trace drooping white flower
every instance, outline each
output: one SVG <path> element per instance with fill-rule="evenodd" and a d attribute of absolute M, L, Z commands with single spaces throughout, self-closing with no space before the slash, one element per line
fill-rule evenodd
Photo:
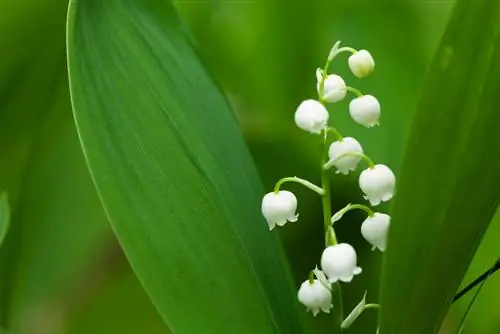
<path fill-rule="evenodd" d="M 297 204 L 297 200 L 294 194 L 288 191 L 283 190 L 276 192 L 271 192 L 265 195 L 262 201 L 262 205 L 261 207 L 262 213 L 269 225 L 269 229 L 272 230 L 276 225 L 281 226 L 285 225 L 287 221 L 292 222 L 297 221 L 298 217 L 296 213 Z"/>
<path fill-rule="evenodd" d="M 366 50 L 360 50 L 353 54 L 349 57 L 348 62 L 350 68 L 352 72 L 356 77 L 361 78 L 365 77 L 369 75 L 373 72 L 375 67 L 375 63 L 373 58 L 370 53 Z"/>
<path fill-rule="evenodd" d="M 314 279 L 312 283 L 308 280 L 304 281 L 301 285 L 298 292 L 298 299 L 302 304 L 306 306 L 308 311 L 310 310 L 315 317 L 320 311 L 320 310 L 328 314 L 333 306 L 331 299 L 332 299 L 330 290 L 323 286 L 319 280 Z"/>
<path fill-rule="evenodd" d="M 376 206 L 382 202 L 389 201 L 393 197 L 395 189 L 396 179 L 394 173 L 385 165 L 378 164 L 373 167 L 369 167 L 360 174 L 359 181 L 359 185 L 361 189 L 365 194 L 365 199 L 369 200 L 372 206 Z"/>
<path fill-rule="evenodd" d="M 369 128 L 379 124 L 380 113 L 380 105 L 377 99 L 370 95 L 364 95 L 351 100 L 349 107 L 349 111 L 351 116 L 354 121 L 364 126 Z"/>
<path fill-rule="evenodd" d="M 359 142 L 355 139 L 351 137 L 344 137 L 343 139 L 335 141 L 330 145 L 328 154 L 330 161 L 334 160 L 345 154 L 350 152 L 357 153 L 363 153 L 363 150 Z M 336 173 L 348 174 L 350 170 L 351 171 L 355 170 L 361 158 L 360 156 L 350 155 L 346 155 L 338 160 L 333 164 L 336 169 Z"/>
<path fill-rule="evenodd" d="M 324 84 L 323 98 L 326 102 L 330 103 L 334 103 L 340 101 L 345 97 L 347 92 L 347 88 L 345 82 L 341 76 L 333 74 L 331 74 L 326 77 Z M 320 93 L 321 85 L 321 81 L 323 77 L 323 70 L 317 69 L 316 75 L 317 77 L 317 89 L 319 95 Z"/>
<path fill-rule="evenodd" d="M 327 247 L 323 252 L 321 259 L 321 266 L 323 271 L 327 276 L 331 284 L 339 280 L 343 282 L 351 282 L 354 275 L 358 275 L 362 272 L 361 268 L 357 266 L 357 256 L 354 248 L 350 245 L 346 243 L 339 244 Z"/>
<path fill-rule="evenodd" d="M 320 134 L 322 130 L 326 127 L 328 121 L 329 115 L 327 110 L 320 102 L 315 100 L 310 99 L 302 102 L 298 107 L 295 113 L 295 122 L 298 127 L 304 130 L 314 134 Z"/>
<path fill-rule="evenodd" d="M 382 213 L 374 213 L 374 215 L 365 219 L 361 226 L 361 233 L 366 240 L 373 246 L 372 250 L 377 248 L 381 251 L 385 251 L 387 243 L 387 237 L 389 229 L 390 221 L 390 216 L 386 214 Z"/>

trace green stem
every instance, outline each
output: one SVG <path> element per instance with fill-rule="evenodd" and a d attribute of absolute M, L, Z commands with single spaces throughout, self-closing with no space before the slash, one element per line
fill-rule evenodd
<path fill-rule="evenodd" d="M 364 94 L 359 90 L 353 87 L 346 86 L 346 90 L 355 94 L 359 97 L 362 97 Z"/>
<path fill-rule="evenodd" d="M 337 295 L 337 303 L 333 303 L 335 304 L 335 308 L 338 312 L 334 312 L 334 317 L 335 325 L 339 330 L 341 334 L 343 331 L 342 324 L 344 319 L 343 318 L 343 306 L 341 290 L 339 281 L 338 283 L 333 284 L 332 287 L 332 292 L 336 297 Z"/>
<path fill-rule="evenodd" d="M 369 207 L 361 204 L 353 204 L 349 206 L 349 207 L 346 211 L 346 212 L 351 210 L 354 209 L 359 209 L 364 211 L 369 215 L 367 216 L 373 217 L 374 213 Z"/>
<path fill-rule="evenodd" d="M 330 222 L 332 213 L 330 187 L 330 174 L 327 170 L 322 168 L 321 175 L 321 185 L 324 193 L 321 195 L 322 201 L 324 223 L 325 243 L 326 246 L 333 245 L 338 243 L 334 229 L 330 227 Z M 338 296 L 337 302 L 338 306 L 336 309 L 339 311 L 334 312 L 334 324 L 340 331 L 342 334 L 343 310 L 342 299 L 340 285 L 337 281 L 332 292 Z M 328 58 L 323 69 L 322 79 L 320 83 L 319 100 L 326 108 L 326 103 L 323 98 L 324 92 L 324 83 L 327 76 L 328 70 L 331 62 L 337 53 L 332 58 L 328 57 Z M 328 162 L 328 127 L 323 133 L 322 157 L 321 164 L 322 166 Z M 338 137 L 340 134 L 334 129 Z"/>
<path fill-rule="evenodd" d="M 309 275 L 309 283 L 312 285 L 313 284 L 315 279 L 314 277 L 314 273 L 312 270 Z"/>
<path fill-rule="evenodd" d="M 371 309 L 375 309 L 380 310 L 380 305 L 378 304 L 366 304 L 364 308 L 364 310 Z"/>
<path fill-rule="evenodd" d="M 330 174 L 328 170 L 322 168 L 321 175 L 321 181 L 324 192 L 322 196 L 322 202 L 324 223 L 325 243 L 326 247 L 337 244 L 338 242 L 335 232 L 330 222 L 332 213 L 331 203 Z M 337 296 L 336 311 L 333 312 L 334 318 L 334 326 L 339 329 L 340 333 L 342 333 L 343 311 L 341 291 L 340 284 L 337 282 L 332 288 L 332 294 Z M 324 165 L 328 160 L 328 130 L 325 130 L 323 140 L 322 165 Z"/>
<path fill-rule="evenodd" d="M 332 127 L 328 127 L 327 130 L 329 133 L 333 133 L 337 138 L 339 141 L 343 140 L 343 136 L 334 128 Z"/>
<path fill-rule="evenodd" d="M 360 204 L 348 204 L 347 206 L 338 211 L 332 216 L 331 221 L 332 224 L 342 219 L 343 215 L 349 211 L 355 209 L 359 209 L 364 211 L 368 214 L 369 218 L 374 216 L 374 212 L 367 206 Z"/>
<path fill-rule="evenodd" d="M 369 168 L 373 169 L 375 165 L 373 161 L 365 154 L 360 152 L 347 152 L 343 154 L 334 159 L 327 162 L 328 163 L 323 164 L 323 170 L 327 170 L 334 166 L 339 160 L 347 156 L 356 156 L 360 157 L 364 160 L 365 160 L 369 167 Z"/>
<path fill-rule="evenodd" d="M 329 58 L 332 59 L 333 59 L 338 55 L 343 52 L 349 52 L 353 54 L 354 54 L 358 51 L 356 49 L 349 47 L 343 47 L 338 49 L 332 54 L 331 54 Z"/>
<path fill-rule="evenodd" d="M 330 227 L 330 223 L 332 212 L 331 204 L 330 187 L 330 174 L 327 169 L 322 169 L 321 176 L 321 180 L 323 191 L 322 198 L 322 202 L 324 221 L 325 245 L 326 246 L 334 245 L 338 243 L 335 233 Z M 328 160 L 327 143 L 328 132 L 324 131 L 323 155 L 322 158 L 322 165 Z"/>
<path fill-rule="evenodd" d="M 287 177 L 280 179 L 276 184 L 274 190 L 275 193 L 278 193 L 282 184 L 286 182 L 293 182 L 298 183 L 312 190 L 320 195 L 324 195 L 324 190 L 320 187 L 306 180 L 296 177 Z"/>

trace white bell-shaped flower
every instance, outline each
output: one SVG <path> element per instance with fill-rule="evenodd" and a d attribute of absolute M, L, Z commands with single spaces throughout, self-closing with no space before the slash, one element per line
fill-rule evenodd
<path fill-rule="evenodd" d="M 292 222 L 297 221 L 298 217 L 296 213 L 297 204 L 297 200 L 294 194 L 288 191 L 283 190 L 276 192 L 271 192 L 265 195 L 262 201 L 262 205 L 261 207 L 262 213 L 269 225 L 269 229 L 272 230 L 276 225 L 281 226 L 285 225 L 287 221 Z"/>
<path fill-rule="evenodd" d="M 295 122 L 298 127 L 304 130 L 314 134 L 320 134 L 322 130 L 326 127 L 328 121 L 329 115 L 327 110 L 320 102 L 315 100 L 310 99 L 302 102 L 298 107 L 295 113 Z"/>
<path fill-rule="evenodd" d="M 356 77 L 361 78 L 365 77 L 369 75 L 373 72 L 375 67 L 375 63 L 373 58 L 370 53 L 366 50 L 360 50 L 353 54 L 349 57 L 348 62 L 350 68 L 352 72 Z"/>
<path fill-rule="evenodd" d="M 320 311 L 322 311 L 328 314 L 333 306 L 331 293 L 318 279 L 314 279 L 312 283 L 308 280 L 304 281 L 301 285 L 298 292 L 298 299 L 302 304 L 306 306 L 308 311 L 310 310 L 315 317 Z"/>
<path fill-rule="evenodd" d="M 330 161 L 334 160 L 345 154 L 350 152 L 357 153 L 363 153 L 363 150 L 359 142 L 355 139 L 351 137 L 344 137 L 343 139 L 335 141 L 330 145 L 328 154 Z M 338 160 L 333 164 L 336 169 L 336 173 L 348 174 L 350 170 L 351 171 L 355 170 L 361 158 L 360 156 L 350 155 L 346 155 Z"/>
<path fill-rule="evenodd" d="M 390 216 L 386 214 L 382 213 L 374 213 L 374 215 L 365 219 L 361 226 L 361 233 L 366 240 L 373 246 L 372 250 L 375 250 L 377 247 L 381 252 L 385 251 L 387 243 L 387 237 L 389 229 L 390 221 Z"/>
<path fill-rule="evenodd" d="M 334 103 L 339 101 L 343 99 L 347 93 L 347 88 L 345 82 L 341 76 L 333 74 L 331 74 L 326 77 L 324 84 L 323 98 L 326 102 L 330 103 Z M 321 82 L 323 75 L 323 71 L 319 68 L 316 73 L 317 79 L 317 88 L 318 94 L 320 94 Z"/>
<path fill-rule="evenodd" d="M 339 280 L 343 282 L 351 282 L 354 275 L 358 275 L 362 272 L 361 268 L 357 266 L 357 256 L 354 248 L 350 245 L 346 243 L 339 244 L 327 247 L 323 252 L 321 259 L 321 266 L 323 271 L 329 279 L 330 283 L 334 283 Z"/>
<path fill-rule="evenodd" d="M 354 121 L 364 126 L 369 128 L 379 124 L 380 113 L 380 105 L 377 99 L 370 95 L 364 95 L 351 100 L 349 107 L 349 111 L 351 116 Z"/>
<path fill-rule="evenodd" d="M 372 206 L 376 206 L 382 202 L 389 201 L 393 196 L 395 191 L 396 179 L 394 173 L 385 165 L 378 164 L 369 168 L 368 168 L 361 173 L 359 179 L 359 185 L 361 189 L 365 194 L 365 199 L 369 200 Z"/>

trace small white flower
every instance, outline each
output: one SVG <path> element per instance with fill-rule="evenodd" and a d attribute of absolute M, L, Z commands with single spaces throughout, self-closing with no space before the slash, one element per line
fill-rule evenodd
<path fill-rule="evenodd" d="M 288 191 L 280 191 L 276 193 L 272 192 L 265 195 L 263 199 L 261 208 L 263 216 L 265 217 L 269 225 L 269 229 L 272 230 L 276 225 L 281 226 L 285 225 L 287 221 L 292 222 L 297 221 L 298 217 L 296 213 L 297 204 L 297 200 L 294 194 Z"/>
<path fill-rule="evenodd" d="M 298 127 L 304 130 L 314 134 L 320 134 L 322 130 L 326 127 L 328 120 L 329 114 L 326 108 L 318 101 L 310 99 L 302 102 L 298 107 L 295 113 L 295 122 Z"/>
<path fill-rule="evenodd" d="M 385 165 L 378 164 L 373 167 L 368 168 L 361 173 L 359 179 L 359 185 L 361 189 L 365 194 L 365 199 L 369 200 L 372 206 L 376 206 L 382 202 L 389 201 L 393 197 L 395 189 L 396 179 L 394 173 Z"/>
<path fill-rule="evenodd" d="M 346 243 L 339 244 L 327 247 L 323 252 L 321 259 L 321 266 L 324 273 L 328 276 L 330 283 L 334 283 L 339 280 L 343 282 L 350 282 L 353 278 L 353 276 L 361 273 L 362 269 L 357 266 L 357 256 L 353 247 Z"/>
<path fill-rule="evenodd" d="M 331 299 L 332 299 L 331 292 L 325 287 L 318 280 L 314 279 L 312 283 L 308 280 L 304 281 L 301 285 L 298 292 L 298 300 L 310 310 L 315 317 L 320 311 L 320 310 L 326 313 L 329 313 L 331 308 L 333 307 Z"/>
<path fill-rule="evenodd" d="M 366 240 L 373 246 L 372 250 L 375 250 L 377 248 L 381 251 L 385 251 L 387 243 L 387 237 L 389 229 L 390 221 L 390 216 L 386 214 L 382 213 L 374 213 L 374 215 L 365 219 L 361 226 L 361 233 Z"/>
<path fill-rule="evenodd" d="M 354 121 L 364 126 L 369 128 L 379 124 L 380 113 L 380 105 L 377 99 L 370 95 L 364 95 L 351 100 L 349 107 L 349 111 L 351 116 Z"/>
<path fill-rule="evenodd" d="M 334 160 L 342 155 L 350 152 L 357 153 L 363 153 L 363 150 L 359 142 L 355 139 L 351 137 L 345 137 L 342 139 L 334 142 L 330 145 L 329 150 L 329 157 L 330 161 Z M 361 158 L 360 156 L 354 156 L 346 155 L 338 160 L 334 165 L 336 169 L 336 173 L 348 174 L 350 170 L 351 171 L 355 170 Z"/>
<path fill-rule="evenodd" d="M 337 102 L 341 100 L 345 97 L 347 92 L 347 88 L 344 80 L 339 75 L 331 74 L 325 78 L 324 86 L 323 99 L 329 103 L 333 103 Z M 320 93 L 321 81 L 323 77 L 323 72 L 321 69 L 317 69 L 316 75 L 317 77 L 317 89 L 319 95 Z"/>
<path fill-rule="evenodd" d="M 348 62 L 350 68 L 352 72 L 356 77 L 361 78 L 365 77 L 369 75 L 373 72 L 375 67 L 375 63 L 373 58 L 370 53 L 366 50 L 360 50 L 353 54 L 349 57 Z"/>

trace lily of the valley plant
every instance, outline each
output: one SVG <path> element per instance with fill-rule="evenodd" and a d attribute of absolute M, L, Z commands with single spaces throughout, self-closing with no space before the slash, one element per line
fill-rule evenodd
<path fill-rule="evenodd" d="M 283 226 L 288 222 L 298 221 L 297 206 L 297 198 L 292 192 L 279 189 L 285 182 L 297 182 L 317 193 L 322 199 L 324 222 L 325 248 L 319 261 L 320 267 L 311 270 L 309 277 L 300 286 L 297 299 L 315 316 L 321 311 L 329 313 L 331 309 L 337 307 L 342 311 L 342 305 L 335 306 L 332 302 L 334 295 L 340 304 L 340 284 L 350 283 L 357 275 L 362 274 L 362 269 L 357 263 L 356 249 L 347 242 L 339 242 L 335 232 L 335 224 L 350 210 L 362 210 L 368 214 L 362 225 L 360 231 L 363 237 L 372 245 L 372 249 L 383 252 L 386 248 L 388 230 L 390 223 L 390 216 L 384 213 L 376 212 L 364 204 L 350 204 L 332 215 L 331 206 L 330 177 L 332 173 L 348 174 L 356 170 L 362 159 L 369 165 L 359 174 L 359 186 L 365 198 L 372 207 L 393 198 L 396 180 L 390 168 L 382 164 L 376 164 L 364 153 L 361 143 L 353 137 L 345 137 L 329 123 L 329 113 L 326 105 L 342 101 L 350 92 L 356 96 L 349 102 L 349 114 L 355 122 L 368 128 L 379 125 L 380 113 L 380 104 L 374 96 L 362 94 L 359 90 L 346 85 L 344 79 L 337 74 L 329 73 L 330 64 L 340 53 L 349 52 L 348 65 L 353 74 L 358 78 L 366 77 L 374 71 L 375 63 L 370 53 L 365 50 L 358 50 L 348 47 L 341 47 L 338 41 L 330 52 L 324 67 L 316 70 L 318 98 L 306 100 L 300 103 L 295 113 L 295 123 L 299 128 L 321 138 L 323 145 L 321 180 L 321 187 L 306 180 L 296 177 L 285 177 L 278 181 L 273 192 L 266 194 L 262 202 L 262 212 L 272 230 L 277 226 Z M 361 301 L 345 319 L 340 311 L 342 321 L 339 326 L 347 329 L 365 309 L 380 307 L 376 304 L 365 304 L 366 293 Z M 333 284 L 337 284 L 337 289 L 333 289 Z"/>

